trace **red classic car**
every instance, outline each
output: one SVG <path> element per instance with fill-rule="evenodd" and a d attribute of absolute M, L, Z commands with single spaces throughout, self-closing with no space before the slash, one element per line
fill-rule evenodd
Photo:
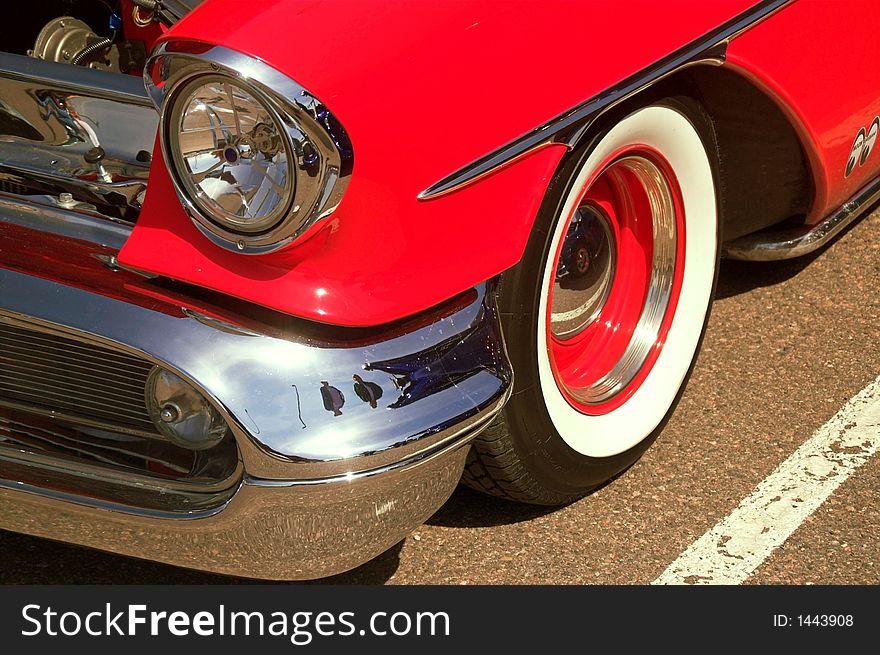
<path fill-rule="evenodd" d="M 879 196 L 880 157 L 872 155 L 880 122 L 880 42 L 864 22 L 877 8 L 867 0 L 470 1 L 440 2 L 338 0 L 46 0 L 23 7 L 5 29 L 0 65 L 0 527 L 189 567 L 261 578 L 296 579 L 322 576 L 354 567 L 387 549 L 437 510 L 460 481 L 498 497 L 550 505 L 570 503 L 629 467 L 657 436 L 682 393 L 704 333 L 721 255 L 754 261 L 795 257 L 822 247 Z"/>

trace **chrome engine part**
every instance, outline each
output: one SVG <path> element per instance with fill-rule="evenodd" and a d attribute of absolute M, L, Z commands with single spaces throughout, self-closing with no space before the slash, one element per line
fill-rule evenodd
<path fill-rule="evenodd" d="M 135 221 L 140 210 L 149 173 L 158 120 L 158 116 L 146 92 L 141 78 L 10 54 L 0 53 L 0 190 L 12 194 L 50 196 L 59 199 L 51 204 L 70 207 L 61 194 L 71 194 L 70 202 L 94 205 L 101 213 L 127 221 Z M 88 211 L 84 204 L 74 204 L 77 210 Z"/>
<path fill-rule="evenodd" d="M 120 47 L 113 43 L 112 39 L 99 36 L 84 22 L 71 16 L 63 16 L 54 19 L 45 25 L 38 35 L 33 49 L 29 53 L 32 57 L 57 62 L 74 64 L 107 71 L 121 72 L 120 61 Z"/>

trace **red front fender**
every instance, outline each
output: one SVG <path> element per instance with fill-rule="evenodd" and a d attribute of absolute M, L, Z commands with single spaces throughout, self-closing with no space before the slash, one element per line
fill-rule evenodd
<path fill-rule="evenodd" d="M 354 148 L 354 172 L 342 203 L 322 230 L 308 241 L 269 255 L 241 255 L 218 248 L 199 233 L 182 210 L 160 158 L 156 156 L 143 215 L 120 256 L 122 263 L 228 293 L 296 315 L 335 324 L 372 325 L 399 319 L 436 304 L 512 266 L 520 259 L 540 201 L 563 153 L 563 145 L 542 149 L 470 186 L 431 201 L 419 201 L 417 195 L 452 172 L 622 80 L 755 4 L 752 0 L 685 1 L 501 2 L 470 0 L 445 3 L 277 0 L 245 9 L 235 0 L 208 0 L 165 37 L 210 42 L 258 57 L 297 81 L 328 106 L 346 128 Z"/>

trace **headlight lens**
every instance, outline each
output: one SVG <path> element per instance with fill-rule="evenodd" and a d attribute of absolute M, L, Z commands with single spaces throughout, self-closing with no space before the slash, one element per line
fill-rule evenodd
<path fill-rule="evenodd" d="M 303 237 L 338 207 L 353 171 L 353 144 L 339 121 L 319 99 L 292 79 L 258 59 L 222 47 L 190 41 L 161 42 L 148 61 L 145 72 L 147 90 L 162 113 L 160 124 L 162 151 L 178 195 L 197 228 L 218 246 L 248 255 L 273 252 Z"/>
<path fill-rule="evenodd" d="M 179 180 L 201 214 L 222 228 L 241 235 L 257 234 L 272 229 L 285 217 L 293 201 L 296 182 L 291 165 L 296 165 L 290 142 L 275 113 L 257 92 L 227 78 L 215 76 L 198 78 L 183 87 L 173 101 L 169 117 L 169 144 Z"/>

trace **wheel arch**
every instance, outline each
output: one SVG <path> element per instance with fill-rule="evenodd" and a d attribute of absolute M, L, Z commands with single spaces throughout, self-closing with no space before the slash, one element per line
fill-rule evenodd
<path fill-rule="evenodd" d="M 810 213 L 815 197 L 815 185 L 805 145 L 786 113 L 773 98 L 736 70 L 724 66 L 697 64 L 680 70 L 646 87 L 600 114 L 580 136 L 578 144 L 609 128 L 630 112 L 665 97 L 681 94 L 690 96 L 702 104 L 712 121 L 718 146 L 718 184 L 722 237 L 726 241 L 782 223 L 802 224 Z"/>

